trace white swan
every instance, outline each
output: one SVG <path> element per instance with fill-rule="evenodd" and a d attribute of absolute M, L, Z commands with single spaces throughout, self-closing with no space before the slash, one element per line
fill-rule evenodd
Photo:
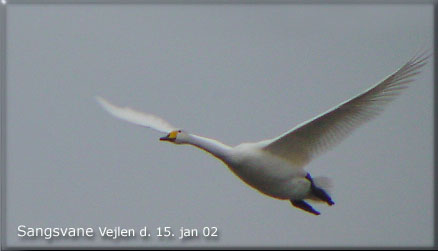
<path fill-rule="evenodd" d="M 386 104 L 396 96 L 413 81 L 412 77 L 418 74 L 421 67 L 425 65 L 429 56 L 424 53 L 414 57 L 396 71 L 371 88 L 316 117 L 299 125 L 276 138 L 253 143 L 245 143 L 232 147 L 212 139 L 195 135 L 176 128 L 160 118 L 150 114 L 139 112 L 127 107 L 117 107 L 101 97 L 96 97 L 97 101 L 111 114 L 120 119 L 142 126 L 154 129 L 167 134 L 159 140 L 180 144 L 189 144 L 204 150 L 224 162 L 229 168 L 233 172 L 246 183 L 262 193 L 275 198 L 288 200 L 296 207 L 316 215 L 321 214 L 304 200 L 324 202 L 330 205 L 334 204 L 326 190 L 329 182 L 327 178 L 323 177 L 313 179 L 303 168 L 314 157 L 338 143 L 348 135 L 356 128 L 373 118 L 380 113 Z"/>

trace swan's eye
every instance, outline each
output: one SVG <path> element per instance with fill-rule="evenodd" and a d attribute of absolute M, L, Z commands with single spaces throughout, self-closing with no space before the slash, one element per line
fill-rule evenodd
<path fill-rule="evenodd" d="M 179 130 L 178 129 L 178 133 L 181 133 L 183 131 Z"/>

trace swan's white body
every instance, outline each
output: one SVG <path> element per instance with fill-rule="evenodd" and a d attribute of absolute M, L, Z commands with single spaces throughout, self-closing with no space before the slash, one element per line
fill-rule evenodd
<path fill-rule="evenodd" d="M 230 169 L 234 173 L 247 184 L 264 194 L 279 199 L 291 200 L 292 204 L 297 207 L 315 214 L 320 214 L 302 200 L 326 201 L 329 205 L 334 204 L 324 190 L 317 187 L 318 182 L 322 188 L 326 188 L 328 181 L 324 177 L 313 180 L 303 168 L 314 157 L 338 143 L 356 128 L 380 113 L 385 105 L 397 95 L 413 81 L 412 77 L 417 75 L 429 56 L 422 55 L 413 58 L 392 74 L 371 88 L 322 114 L 295 127 L 277 138 L 253 143 L 243 143 L 234 147 L 228 146 L 218 141 L 188 133 L 177 129 L 165 121 L 153 115 L 139 112 L 127 107 L 123 108 L 113 105 L 101 97 L 97 97 L 98 102 L 110 113 L 119 118 L 135 124 L 151 128 L 169 134 L 161 139 L 178 144 L 190 144 L 206 151 L 224 162 Z"/>
<path fill-rule="evenodd" d="M 274 155 L 266 151 L 262 150 L 263 143 L 245 143 L 237 146 L 230 152 L 231 159 L 228 165 L 233 172 L 249 185 L 263 193 L 269 196 L 280 199 L 304 199 L 308 194 L 310 183 L 305 177 L 307 173 L 302 167 L 292 165 L 285 160 Z"/>

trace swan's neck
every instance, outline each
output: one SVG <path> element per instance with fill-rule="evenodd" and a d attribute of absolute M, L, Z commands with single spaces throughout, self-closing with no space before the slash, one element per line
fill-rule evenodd
<path fill-rule="evenodd" d="M 231 148 L 231 147 L 224 144 L 216 140 L 204 137 L 191 134 L 189 134 L 184 143 L 192 145 L 204 150 L 218 158 L 226 162 L 227 158 L 229 155 Z"/>

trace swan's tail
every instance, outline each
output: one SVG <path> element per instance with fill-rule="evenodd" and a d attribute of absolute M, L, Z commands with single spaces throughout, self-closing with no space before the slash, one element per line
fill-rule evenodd
<path fill-rule="evenodd" d="M 313 181 L 316 187 L 318 187 L 324 190 L 330 195 L 332 191 L 333 187 L 333 183 L 331 179 L 327 177 L 323 176 L 319 176 L 321 177 L 317 177 L 313 178 Z"/>
<path fill-rule="evenodd" d="M 311 181 L 311 193 L 309 199 L 314 201 L 317 202 L 322 202 L 326 203 L 331 206 L 335 204 L 332 200 L 330 194 L 331 189 L 332 187 L 332 183 L 330 179 L 326 177 L 319 177 L 311 178 L 309 174 L 305 177 Z"/>

